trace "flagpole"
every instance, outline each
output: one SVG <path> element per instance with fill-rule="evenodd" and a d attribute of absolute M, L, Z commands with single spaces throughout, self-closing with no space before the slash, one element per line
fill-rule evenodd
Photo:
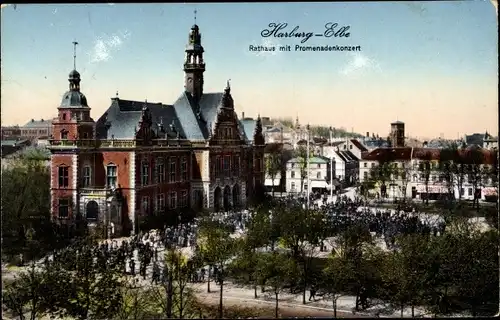
<path fill-rule="evenodd" d="M 331 190 L 330 191 L 330 196 L 332 203 L 333 201 L 333 154 L 331 154 L 330 161 L 330 186 Z M 332 132 L 333 130 L 331 126 L 330 129 L 330 145 L 332 148 L 333 151 L 333 141 Z"/>
<path fill-rule="evenodd" d="M 309 209 L 310 205 L 310 191 L 309 193 L 310 187 L 310 141 L 310 128 L 309 123 L 306 128 L 307 132 L 307 148 L 306 152 L 307 162 L 307 209 Z"/>

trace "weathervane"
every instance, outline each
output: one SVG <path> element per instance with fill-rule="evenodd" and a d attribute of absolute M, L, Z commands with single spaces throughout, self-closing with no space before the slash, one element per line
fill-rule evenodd
<path fill-rule="evenodd" d="M 196 21 L 197 15 L 196 17 L 197 13 L 197 11 L 195 8 L 194 13 L 194 23 L 196 26 Z"/>
<path fill-rule="evenodd" d="M 74 70 L 76 70 L 76 47 L 78 44 L 78 43 L 76 40 L 72 42 L 74 47 Z"/>

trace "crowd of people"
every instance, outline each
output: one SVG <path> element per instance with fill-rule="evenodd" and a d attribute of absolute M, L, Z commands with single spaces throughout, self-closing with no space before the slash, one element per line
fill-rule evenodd
<path fill-rule="evenodd" d="M 165 249 L 174 248 L 184 249 L 192 253 L 197 250 L 197 237 L 200 219 L 213 219 L 230 227 L 233 233 L 244 234 L 253 214 L 247 210 L 237 212 L 214 213 L 209 217 L 197 218 L 193 221 L 146 232 L 142 232 L 129 238 L 123 239 L 108 240 L 95 247 L 82 250 L 80 245 L 76 250 L 73 245 L 54 253 L 52 259 L 59 259 L 67 264 L 68 270 L 74 270 L 80 258 L 85 254 L 89 254 L 96 258 L 97 267 L 104 269 L 110 265 L 118 267 L 124 274 L 132 276 L 139 276 L 144 279 L 150 278 L 153 283 L 160 283 L 165 280 L 168 273 L 163 262 Z M 360 198 L 338 197 L 335 202 L 329 203 L 316 204 L 316 210 L 320 210 L 324 214 L 332 236 L 338 235 L 350 225 L 361 222 L 366 225 L 375 237 L 384 239 L 388 249 L 394 249 L 395 237 L 399 234 L 417 233 L 438 236 L 445 232 L 446 224 L 441 220 L 422 220 L 417 212 L 406 212 L 402 210 L 377 209 L 370 207 Z M 217 283 L 218 277 L 218 270 L 205 267 L 193 268 L 188 279 L 193 282 L 202 282 L 207 281 L 209 274 Z M 279 200 L 302 206 L 306 199 L 289 197 Z M 50 263 L 51 258 L 46 257 L 45 263 Z M 325 248 L 322 243 L 320 250 Z M 272 219 L 272 209 L 269 217 Z M 187 264 L 193 264 L 190 259 Z"/>

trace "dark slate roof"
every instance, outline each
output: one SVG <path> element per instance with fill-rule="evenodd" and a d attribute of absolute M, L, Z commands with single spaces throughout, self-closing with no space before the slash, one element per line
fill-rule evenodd
<path fill-rule="evenodd" d="M 358 161 L 359 160 L 351 151 L 347 150 L 348 151 L 341 151 L 344 152 L 350 159 L 350 160 L 354 161 Z M 366 148 L 364 151 L 368 151 Z"/>
<path fill-rule="evenodd" d="M 180 137 L 185 137 L 185 134 L 177 116 L 174 107 L 170 105 L 164 105 L 160 103 L 155 103 L 135 101 L 119 99 L 112 99 L 112 104 L 108 109 L 98 120 L 96 124 L 96 134 L 98 139 L 110 139 L 113 137 L 116 139 L 135 139 L 135 130 L 139 128 L 139 123 L 141 119 L 143 106 L 147 106 L 151 114 L 152 122 L 152 130 L 159 136 L 159 131 L 158 124 L 162 121 L 163 127 L 169 137 L 175 137 L 177 134 L 171 130 L 170 126 L 173 122 L 176 131 L 179 131 Z M 109 128 L 107 128 L 106 123 L 109 123 Z"/>
<path fill-rule="evenodd" d="M 187 139 L 194 140 L 204 140 L 209 138 L 210 130 L 214 127 L 217 115 L 221 105 L 223 93 L 209 93 L 203 94 L 198 104 L 196 104 L 189 93 L 184 92 L 177 100 L 174 104 L 174 108 Z"/>
<path fill-rule="evenodd" d="M 29 127 L 37 128 L 40 127 L 46 127 L 51 126 L 52 122 L 51 120 L 45 120 L 43 119 L 39 120 L 35 120 L 33 119 L 27 123 L 23 126 L 24 128 Z"/>
<path fill-rule="evenodd" d="M 336 151 L 336 153 L 344 162 L 348 162 L 348 159 L 345 158 L 347 157 L 340 152 L 341 151 Z"/>
<path fill-rule="evenodd" d="M 400 121 L 394 121 L 396 122 L 392 122 L 391 125 L 398 124 L 399 125 L 400 124 L 404 124 L 404 122 Z"/>
<path fill-rule="evenodd" d="M 474 134 L 465 136 L 465 143 L 468 145 L 483 145 L 484 135 L 485 134 L 475 133 Z"/>
<path fill-rule="evenodd" d="M 364 146 L 357 140 L 356 139 L 352 139 L 350 140 L 352 144 L 356 146 L 361 152 L 368 151 L 368 149 Z"/>
<path fill-rule="evenodd" d="M 71 90 L 66 92 L 63 96 L 60 106 L 60 108 L 89 108 L 87 102 L 87 100 L 84 94 L 78 91 L 74 90 Z"/>
<path fill-rule="evenodd" d="M 376 140 L 371 139 L 373 140 L 368 140 L 364 141 L 364 145 L 367 147 L 372 148 L 384 147 L 388 147 L 389 146 L 388 142 L 382 139 L 374 139 Z"/>
<path fill-rule="evenodd" d="M 253 141 L 257 122 L 256 120 L 245 118 L 247 119 L 241 120 L 240 119 L 240 123 L 242 127 L 244 135 L 246 141 L 251 142 Z"/>
<path fill-rule="evenodd" d="M 281 129 L 279 128 L 273 127 L 265 131 L 268 133 L 276 133 L 281 132 Z"/>

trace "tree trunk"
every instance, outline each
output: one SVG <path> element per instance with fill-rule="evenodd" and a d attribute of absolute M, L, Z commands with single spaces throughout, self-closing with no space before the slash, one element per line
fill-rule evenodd
<path fill-rule="evenodd" d="M 223 281 L 224 283 L 223 279 L 221 279 L 220 283 L 220 287 L 219 304 L 219 319 L 222 319 L 223 317 Z M 222 272 L 222 271 L 223 270 L 219 271 Z"/>
<path fill-rule="evenodd" d="M 208 273 L 207 288 L 207 293 L 208 293 L 212 292 L 210 290 L 211 274 L 211 267 L 209 264 Z"/>
<path fill-rule="evenodd" d="M 334 295 L 333 300 L 333 304 L 334 318 L 337 318 L 337 299 Z"/>
<path fill-rule="evenodd" d="M 404 314 L 404 305 L 405 304 L 401 303 L 401 316 L 399 317 L 403 318 Z"/>
<path fill-rule="evenodd" d="M 257 299 L 258 298 L 257 291 L 257 285 L 254 285 L 254 298 Z"/>
<path fill-rule="evenodd" d="M 167 318 L 172 318 L 173 300 L 173 280 L 172 271 L 169 271 L 168 281 L 167 288 L 167 295 L 166 300 L 167 298 L 166 307 Z"/>
<path fill-rule="evenodd" d="M 412 303 L 411 307 L 412 317 L 413 319 L 415 316 L 415 312 L 414 314 L 415 308 L 415 307 Z"/>
<path fill-rule="evenodd" d="M 276 319 L 279 318 L 279 294 L 277 293 L 275 293 L 275 317 Z"/>
<path fill-rule="evenodd" d="M 356 295 L 355 304 L 355 310 L 358 311 L 359 311 L 359 290 Z"/>

